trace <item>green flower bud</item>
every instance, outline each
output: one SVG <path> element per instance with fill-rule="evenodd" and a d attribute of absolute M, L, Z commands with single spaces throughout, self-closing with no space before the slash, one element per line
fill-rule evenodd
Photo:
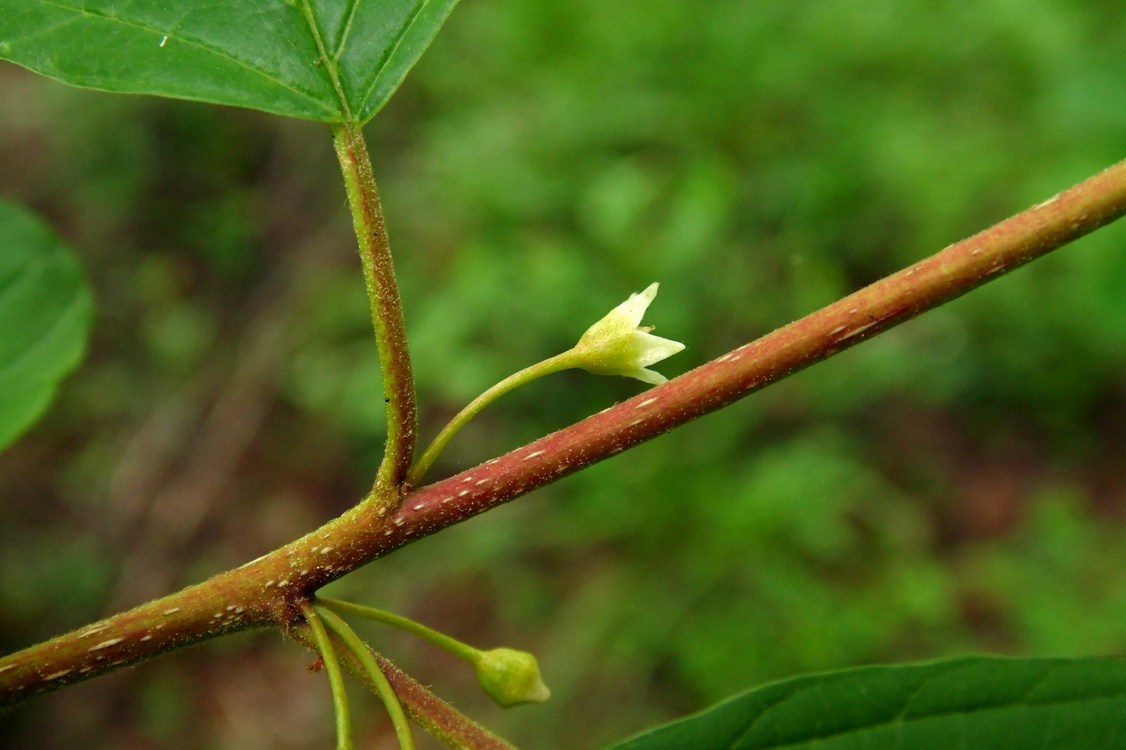
<path fill-rule="evenodd" d="M 649 334 L 654 328 L 639 326 L 644 313 L 657 294 L 659 284 L 653 283 L 641 293 L 633 294 L 585 332 L 576 346 L 565 355 L 571 365 L 595 374 L 631 377 L 655 385 L 666 382 L 667 378 L 647 367 L 684 350 L 684 344 Z"/>
<path fill-rule="evenodd" d="M 541 677 L 535 657 L 529 653 L 507 648 L 499 648 L 488 651 L 478 651 L 475 660 L 475 669 L 479 682 L 488 695 L 500 706 L 506 708 L 526 703 L 543 703 L 550 697 L 550 692 Z"/>

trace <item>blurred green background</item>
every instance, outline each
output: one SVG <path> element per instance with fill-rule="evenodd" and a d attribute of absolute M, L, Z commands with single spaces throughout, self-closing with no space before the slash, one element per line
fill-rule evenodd
<path fill-rule="evenodd" d="M 1117 0 L 738 2 L 465 0 L 401 90 L 367 130 L 402 282 L 426 437 L 472 396 L 512 371 L 565 348 L 613 305 L 655 280 L 663 286 L 647 320 L 690 348 L 659 368 L 674 376 L 1053 194 L 1126 155 L 1125 6 Z M 392 631 L 364 629 L 387 654 L 480 720 L 525 748 L 589 748 L 706 705 L 747 686 L 805 671 L 982 651 L 1016 654 L 1120 654 L 1126 651 L 1126 471 L 1121 450 L 1126 412 L 1126 226 L 1117 225 L 726 410 L 385 559 L 333 586 L 330 592 L 395 610 L 484 647 L 503 644 L 534 650 L 554 694 L 550 704 L 503 712 L 488 705 L 461 664 Z M 7 652 L 248 560 L 342 512 L 366 490 L 384 435 L 377 363 L 343 193 L 326 128 L 243 111 L 71 90 L 6 65 L 0 69 L 0 194 L 36 208 L 81 251 L 100 310 L 88 360 L 38 427 L 0 458 L 0 650 Z M 228 638 L 34 701 L 0 718 L 0 745 L 31 748 L 323 748 L 333 741 L 327 685 L 275 634 Z M 447 450 L 432 477 L 466 468 L 637 393 L 641 383 L 568 372 L 507 397 L 478 418 Z M 355 694 L 359 747 L 394 746 L 375 698 Z"/>

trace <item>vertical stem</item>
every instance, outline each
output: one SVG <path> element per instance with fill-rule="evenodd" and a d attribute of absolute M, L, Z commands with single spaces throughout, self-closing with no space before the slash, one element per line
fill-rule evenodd
<path fill-rule="evenodd" d="M 411 719 L 429 733 L 454 750 L 515 750 L 514 746 L 463 714 L 367 645 L 366 650 L 371 654 Z M 359 657 L 349 649 L 341 648 L 340 658 L 345 668 L 369 689 L 375 691 L 376 687 L 372 677 L 360 663 Z M 286 635 L 310 648 L 316 649 L 315 641 L 307 626 L 298 625 L 286 631 Z"/>
<path fill-rule="evenodd" d="M 341 639 L 363 667 L 384 704 L 391 718 L 401 750 L 414 750 L 414 744 L 408 721 L 398 697 L 390 683 L 374 658 L 374 654 L 367 646 L 341 618 L 331 611 L 324 610 L 319 613 L 324 623 Z"/>
<path fill-rule="evenodd" d="M 314 607 L 307 600 L 300 602 L 300 608 L 312 634 L 329 680 L 333 700 L 337 739 L 337 750 L 353 750 L 350 719 L 346 691 L 344 686 L 341 668 L 332 642 Z"/>
<path fill-rule="evenodd" d="M 361 127 L 353 122 L 333 125 L 334 144 L 343 174 L 356 234 L 378 347 L 387 419 L 387 437 L 385 453 L 377 474 L 376 486 L 385 489 L 401 486 L 412 462 L 417 424 L 414 384 L 404 321 L 382 209 Z"/>

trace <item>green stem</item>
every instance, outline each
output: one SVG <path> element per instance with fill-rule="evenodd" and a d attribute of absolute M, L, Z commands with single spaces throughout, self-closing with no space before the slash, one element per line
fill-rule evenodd
<path fill-rule="evenodd" d="M 343 620 L 333 612 L 326 609 L 318 612 L 330 630 L 340 637 L 364 667 L 372 681 L 391 718 L 401 750 L 415 750 L 409 724 L 394 690 L 373 657 L 367 646 Z"/>
<path fill-rule="evenodd" d="M 317 612 L 307 600 L 300 603 L 300 609 L 312 633 L 323 662 L 329 681 L 333 700 L 337 740 L 337 750 L 353 750 L 353 746 L 347 697 L 340 665 L 331 640 Z"/>
<path fill-rule="evenodd" d="M 377 475 L 376 486 L 384 489 L 401 486 L 413 459 L 417 421 L 414 383 L 405 326 L 382 209 L 361 127 L 352 123 L 333 125 L 334 144 L 343 175 L 354 224 L 377 343 L 383 384 L 387 423 L 387 439 L 385 453 Z"/>
<path fill-rule="evenodd" d="M 420 456 L 408 473 L 405 484 L 408 489 L 418 485 L 421 480 L 441 452 L 456 433 L 472 418 L 490 403 L 505 394 L 527 383 L 550 374 L 575 367 L 572 349 L 523 369 L 507 377 L 482 393 L 461 410 L 440 432 Z"/>
<path fill-rule="evenodd" d="M 340 614 L 349 614 L 400 628 L 420 637 L 461 658 L 473 662 L 480 650 L 466 644 L 408 618 L 375 608 L 332 598 L 318 597 L 316 602 Z"/>
<path fill-rule="evenodd" d="M 454 750 L 515 750 L 514 746 L 463 714 L 400 669 L 389 660 L 367 646 L 366 650 L 370 653 L 395 692 L 408 716 L 426 731 Z M 341 642 L 337 644 L 344 668 L 373 693 L 376 689 L 369 674 L 360 664 L 357 656 Z M 286 635 L 309 648 L 315 648 L 310 630 L 306 625 L 300 624 L 286 631 Z"/>

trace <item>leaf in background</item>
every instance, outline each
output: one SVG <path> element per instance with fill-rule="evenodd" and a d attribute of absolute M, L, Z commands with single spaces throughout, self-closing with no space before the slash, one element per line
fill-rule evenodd
<path fill-rule="evenodd" d="M 0 201 L 0 449 L 6 447 L 40 416 L 50 401 L 60 380 L 77 365 L 83 353 L 92 313 L 91 296 L 81 269 L 72 254 L 46 226 L 22 208 Z"/>
<path fill-rule="evenodd" d="M 0 0 L 0 57 L 65 83 L 113 92 L 151 94 L 265 110 L 275 114 L 322 121 L 366 121 L 383 106 L 430 43 L 458 0 L 193 0 L 186 2 L 151 0 Z"/>
<path fill-rule="evenodd" d="M 972 750 L 1003 747 L 1007 750 L 1099 750 L 1121 746 L 1126 739 L 1126 659 L 1012 659 L 975 657 L 907 665 L 865 667 L 790 679 L 747 692 L 690 717 L 644 733 L 614 746 L 611 750 L 759 750 L 769 748 L 836 750 L 863 748 L 867 750 Z"/>

